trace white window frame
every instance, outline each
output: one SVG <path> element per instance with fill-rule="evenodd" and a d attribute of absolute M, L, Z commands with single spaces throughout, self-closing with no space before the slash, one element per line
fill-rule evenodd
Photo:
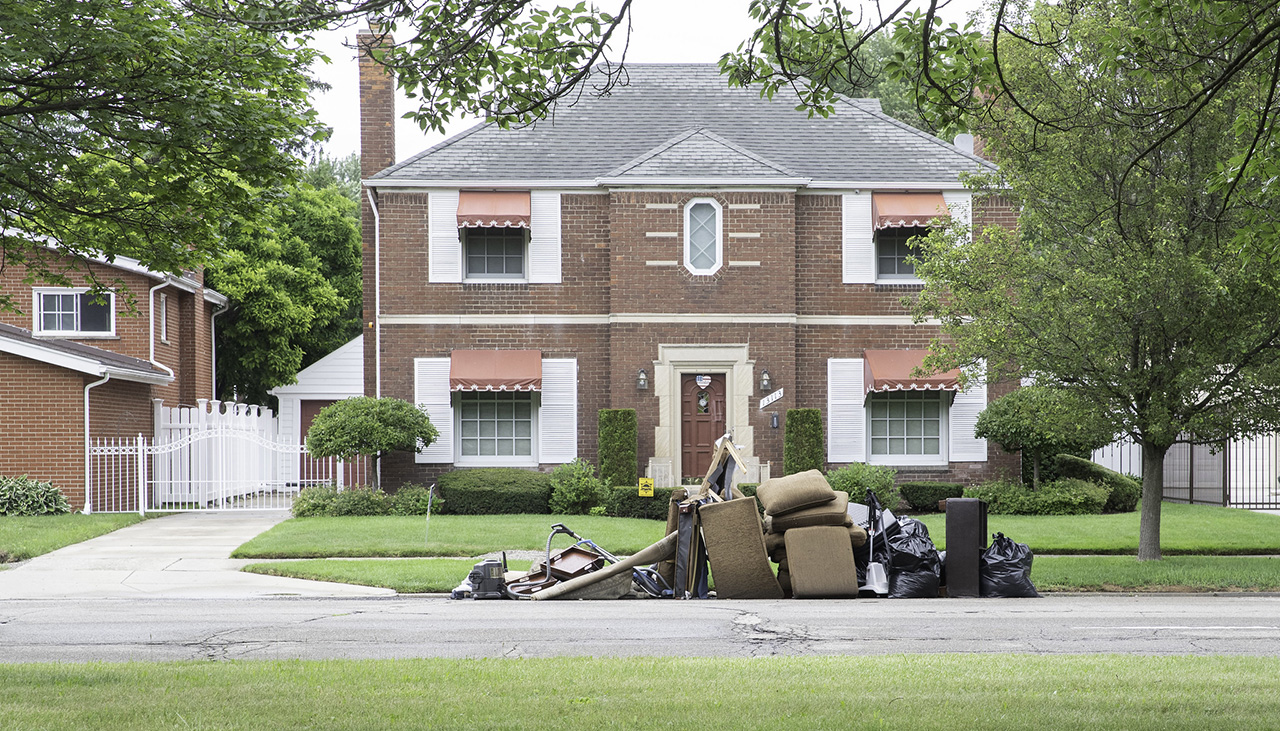
<path fill-rule="evenodd" d="M 944 391 L 924 391 L 938 394 L 939 407 L 939 452 L 935 455 L 886 454 L 878 455 L 873 453 L 872 444 L 872 400 L 879 396 L 885 396 L 893 392 L 870 393 L 866 396 L 864 413 L 866 442 L 865 453 L 868 464 L 892 466 L 945 466 L 949 463 L 950 447 L 950 434 L 949 415 L 951 403 L 951 393 Z"/>
<path fill-rule="evenodd" d="M 892 231 L 897 229 L 878 229 L 873 236 L 873 245 L 874 267 L 876 275 L 876 284 L 923 284 L 922 280 L 913 273 L 909 275 L 897 274 L 886 274 L 881 272 L 880 265 L 880 248 L 881 244 L 880 234 L 885 231 Z M 919 236 L 927 236 L 929 232 L 929 227 L 912 227 L 923 229 L 924 233 Z"/>
<path fill-rule="evenodd" d="M 719 202 L 713 198 L 701 197 L 689 200 L 684 207 L 684 241 L 683 260 L 685 268 L 692 274 L 698 276 L 706 276 L 715 274 L 724 266 L 723 208 Z M 691 220 L 691 211 L 694 206 L 701 204 L 709 204 L 715 209 L 715 261 L 712 267 L 705 268 L 695 267 L 692 263 Z"/>
<path fill-rule="evenodd" d="M 100 296 L 105 297 L 109 311 L 109 328 L 105 331 L 85 331 L 80 329 L 82 314 L 80 310 L 81 296 L 90 291 L 87 287 L 58 288 L 53 287 L 33 288 L 33 323 L 32 332 L 38 336 L 71 337 L 80 339 L 101 338 L 114 338 L 116 333 L 115 293 L 110 291 L 102 292 Z M 43 328 L 44 302 L 44 295 L 76 295 L 76 307 L 75 314 L 77 330 L 52 330 Z"/>
<path fill-rule="evenodd" d="M 526 392 L 531 398 L 531 455 L 506 456 L 492 455 L 463 455 L 462 444 L 462 399 L 470 393 L 485 393 L 483 392 L 452 392 L 453 420 L 454 464 L 461 467 L 536 467 L 539 463 L 539 414 L 541 407 L 541 394 L 537 392 Z"/>
<path fill-rule="evenodd" d="M 169 344 L 168 331 L 167 315 L 168 309 L 168 298 L 166 293 L 160 293 L 159 298 L 159 337 L 162 343 Z"/>
<path fill-rule="evenodd" d="M 522 270 L 520 275 L 494 275 L 490 274 L 474 275 L 469 274 L 468 259 L 468 238 L 472 232 L 486 230 L 482 228 L 459 228 L 459 235 L 461 257 L 462 281 L 466 283 L 528 283 L 530 266 L 530 229 L 524 228 L 514 229 L 521 233 L 523 240 L 522 257 Z"/>

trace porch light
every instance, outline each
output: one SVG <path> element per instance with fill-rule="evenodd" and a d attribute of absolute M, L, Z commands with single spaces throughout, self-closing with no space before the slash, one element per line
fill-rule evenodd
<path fill-rule="evenodd" d="M 649 385 L 647 372 L 643 368 L 638 371 L 637 382 L 637 390 L 648 390 Z"/>
<path fill-rule="evenodd" d="M 760 382 L 760 391 L 763 393 L 771 392 L 772 382 L 768 369 L 762 371 Z"/>

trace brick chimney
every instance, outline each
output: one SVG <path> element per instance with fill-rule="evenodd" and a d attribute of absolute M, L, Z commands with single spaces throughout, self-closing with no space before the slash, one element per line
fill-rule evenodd
<path fill-rule="evenodd" d="M 390 73 L 370 56 L 371 49 L 390 47 L 392 40 L 379 24 L 370 23 L 370 29 L 360 30 L 357 35 L 357 44 L 359 55 L 359 85 L 361 173 L 363 178 L 368 178 L 395 163 L 395 102 L 393 81 Z"/>

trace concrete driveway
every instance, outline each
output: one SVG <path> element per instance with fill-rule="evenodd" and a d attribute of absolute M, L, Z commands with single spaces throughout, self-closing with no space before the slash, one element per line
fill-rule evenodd
<path fill-rule="evenodd" d="M 229 558 L 234 548 L 289 517 L 287 511 L 247 512 L 190 512 L 155 518 L 35 558 L 7 571 L 0 571 L 0 599 L 113 598 L 215 598 L 306 597 L 366 597 L 395 595 L 393 590 L 243 573 L 238 569 L 254 561 Z"/>

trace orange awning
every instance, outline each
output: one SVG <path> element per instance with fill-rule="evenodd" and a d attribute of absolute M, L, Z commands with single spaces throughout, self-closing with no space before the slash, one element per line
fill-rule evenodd
<path fill-rule="evenodd" d="M 541 351 L 537 350 L 454 350 L 451 355 L 450 376 L 450 387 L 452 391 L 540 391 L 542 379 Z"/>
<path fill-rule="evenodd" d="M 864 355 L 864 386 L 866 393 L 913 390 L 930 391 L 959 391 L 959 369 L 954 369 L 947 372 L 919 378 L 912 377 L 912 372 L 921 365 L 924 358 L 928 354 L 928 350 L 865 350 Z"/>
<path fill-rule="evenodd" d="M 457 215 L 458 227 L 463 228 L 496 227 L 501 228 L 530 228 L 531 203 L 529 192 L 488 192 L 462 191 L 459 195 Z"/>
<path fill-rule="evenodd" d="M 872 212 L 875 229 L 928 226 L 932 219 L 950 216 L 941 192 L 914 192 L 912 193 L 872 193 Z"/>

